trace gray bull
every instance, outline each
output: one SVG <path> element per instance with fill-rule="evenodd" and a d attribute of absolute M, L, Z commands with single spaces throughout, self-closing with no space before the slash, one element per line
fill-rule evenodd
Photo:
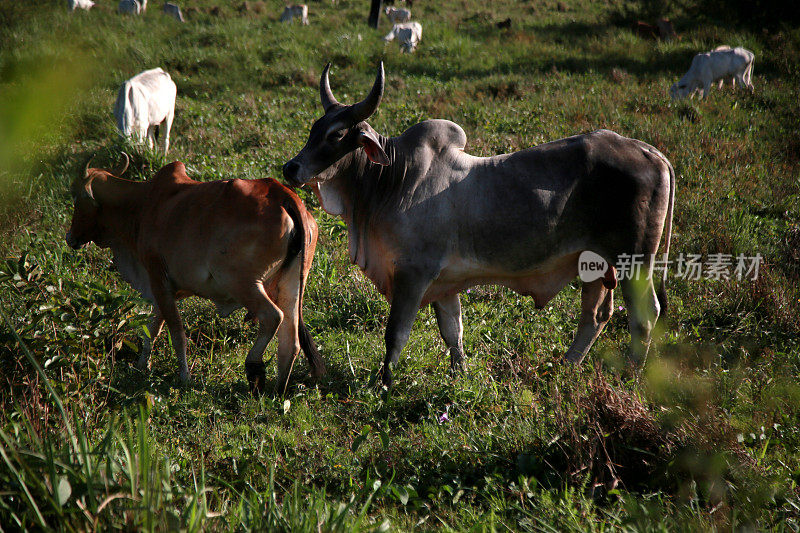
<path fill-rule="evenodd" d="M 665 277 L 657 297 L 652 280 L 653 262 L 666 224 L 664 258 L 668 255 L 675 187 L 673 167 L 659 151 L 645 143 L 604 130 L 559 140 L 515 153 L 481 158 L 464 153 L 466 136 L 461 127 L 447 120 L 429 120 L 416 124 L 397 137 L 383 137 L 364 121 L 376 111 L 384 90 L 383 64 L 368 98 L 351 106 L 338 103 L 330 90 L 327 65 L 319 86 L 325 115 L 313 124 L 307 143 L 297 155 L 283 166 L 283 174 L 291 185 L 312 184 L 326 212 L 343 217 L 348 227 L 350 256 L 391 304 L 385 337 L 386 355 L 380 374 L 384 385 L 391 386 L 393 367 L 408 339 L 418 308 L 431 302 L 441 334 L 449 350 L 453 371 L 463 367 L 462 324 L 459 292 L 474 285 L 499 284 L 533 297 L 537 307 L 542 307 L 578 274 L 578 257 L 586 249 L 599 254 L 612 266 L 622 254 L 643 254 L 642 280 L 621 279 L 621 286 L 628 309 L 631 344 L 629 356 L 634 364 L 642 364 L 649 348 L 652 328 L 666 303 Z M 602 278 L 583 283 L 579 327 L 565 358 L 580 363 L 611 316 L 616 276 L 611 266 Z"/>

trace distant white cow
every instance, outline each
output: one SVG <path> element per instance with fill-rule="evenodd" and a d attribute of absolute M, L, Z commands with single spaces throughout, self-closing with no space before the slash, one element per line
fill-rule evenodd
<path fill-rule="evenodd" d="M 385 13 L 388 19 L 395 23 L 408 22 L 411 18 L 411 11 L 407 9 L 390 7 L 387 6 L 385 9 Z"/>
<path fill-rule="evenodd" d="M 180 22 L 185 22 L 184 18 L 182 14 L 179 6 L 173 3 L 165 2 L 163 6 L 163 12 L 168 15 L 171 16 Z"/>
<path fill-rule="evenodd" d="M 397 39 L 403 52 L 413 52 L 422 38 L 422 25 L 418 22 L 404 22 L 395 24 L 390 32 L 384 37 L 384 41 L 390 41 Z"/>
<path fill-rule="evenodd" d="M 92 8 L 96 3 L 91 0 L 67 0 L 68 9 L 71 11 L 75 11 L 77 9 L 81 9 L 88 10 Z"/>
<path fill-rule="evenodd" d="M 286 6 L 280 18 L 280 22 L 291 22 L 295 18 L 300 18 L 302 25 L 308 25 L 308 7 L 304 4 L 298 4 L 294 5 L 290 5 Z"/>
<path fill-rule="evenodd" d="M 724 80 L 730 80 L 734 87 L 737 81 L 741 85 L 753 91 L 751 79 L 754 61 L 754 53 L 742 47 L 732 48 L 725 46 L 721 46 L 710 52 L 697 54 L 693 59 L 690 67 L 686 74 L 669 89 L 672 99 L 690 97 L 698 90 L 702 91 L 701 97 L 705 98 L 708 94 L 712 83 L 719 82 L 720 89 Z"/>
<path fill-rule="evenodd" d="M 123 83 L 119 91 L 114 110 L 114 114 L 121 134 L 126 137 L 132 136 L 139 141 L 147 139 L 148 145 L 152 150 L 155 144 L 155 128 L 159 127 L 159 141 L 164 154 L 168 152 L 170 131 L 174 115 L 174 108 L 176 96 L 176 86 L 168 74 L 160 68 L 155 68 L 141 73 Z"/>
<path fill-rule="evenodd" d="M 143 8 L 141 3 L 137 0 L 120 0 L 118 7 L 118 12 L 124 14 L 129 14 L 138 15 L 143 12 Z"/>

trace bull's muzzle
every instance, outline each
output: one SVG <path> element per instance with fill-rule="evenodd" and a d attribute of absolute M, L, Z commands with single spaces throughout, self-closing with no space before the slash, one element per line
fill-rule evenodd
<path fill-rule="evenodd" d="M 299 186 L 303 184 L 301 180 L 298 178 L 300 170 L 300 164 L 293 159 L 284 164 L 283 169 L 282 167 L 284 177 L 289 184 L 293 186 Z"/>

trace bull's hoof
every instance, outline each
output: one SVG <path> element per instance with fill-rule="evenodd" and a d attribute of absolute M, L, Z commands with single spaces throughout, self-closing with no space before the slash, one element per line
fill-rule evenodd
<path fill-rule="evenodd" d="M 450 348 L 450 370 L 452 375 L 457 376 L 462 374 L 466 369 L 466 361 L 463 352 L 455 348 Z"/>
<path fill-rule="evenodd" d="M 376 386 L 383 386 L 387 388 L 392 388 L 393 378 L 392 372 L 388 365 L 383 365 L 378 372 L 376 382 Z"/>
<path fill-rule="evenodd" d="M 265 385 L 266 385 L 265 366 L 264 362 L 251 362 L 245 361 L 245 367 L 246 375 L 248 382 L 250 393 L 256 395 L 261 394 L 266 390 Z"/>

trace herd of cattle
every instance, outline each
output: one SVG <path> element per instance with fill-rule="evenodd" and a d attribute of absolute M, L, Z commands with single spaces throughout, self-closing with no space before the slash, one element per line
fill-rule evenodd
<path fill-rule="evenodd" d="M 466 136 L 461 126 L 446 120 L 427 120 L 414 125 L 397 137 L 383 137 L 367 123 L 384 96 L 383 64 L 366 99 L 350 106 L 336 101 L 329 84 L 329 63 L 322 73 L 319 87 L 323 116 L 313 123 L 305 146 L 283 166 L 284 180 L 293 187 L 309 186 L 327 213 L 342 217 L 348 229 L 349 255 L 391 305 L 385 336 L 385 357 L 379 375 L 384 386 L 392 385 L 392 370 L 407 342 L 418 309 L 431 303 L 454 371 L 461 369 L 464 361 L 460 292 L 475 285 L 498 284 L 530 297 L 540 309 L 578 275 L 578 257 L 589 250 L 606 260 L 607 269 L 599 279 L 583 282 L 579 326 L 564 359 L 578 364 L 585 356 L 613 313 L 613 292 L 619 284 L 628 312 L 631 341 L 628 358 L 635 366 L 644 363 L 655 322 L 666 308 L 666 273 L 657 292 L 651 276 L 662 239 L 664 261 L 669 253 L 676 180 L 672 165 L 655 147 L 606 130 L 575 136 L 504 155 L 477 158 L 464 152 Z M 277 392 L 285 391 L 296 356 L 302 348 L 316 377 L 326 369 L 302 318 L 303 293 L 317 241 L 317 225 L 297 194 L 273 179 L 198 182 L 189 177 L 182 162 L 169 163 L 145 183 L 120 178 L 129 164 L 126 158 L 115 170 L 87 167 L 71 186 L 74 211 L 66 240 L 75 250 L 90 242 L 111 250 L 117 271 L 155 307 L 137 367 L 146 371 L 152 344 L 166 322 L 177 355 L 181 382 L 189 381 L 185 332 L 175 301 L 193 295 L 212 300 L 224 317 L 242 306 L 259 325 L 258 335 L 244 362 L 251 391 L 262 391 L 265 385 L 263 354 L 270 340 L 278 334 Z M 161 151 L 167 152 L 177 90 L 169 74 L 158 68 L 140 73 L 121 85 L 114 111 L 120 133 L 155 146 L 155 131 L 158 127 Z M 728 80 L 752 90 L 753 53 L 745 49 L 724 47 L 694 56 L 690 69 L 669 91 L 673 98 L 690 96 L 699 89 L 705 97 L 711 84 Z M 614 266 L 620 256 L 644 257 L 641 280 L 619 277 Z M 397 24 L 409 24 L 410 11 L 386 11 Z"/>
<path fill-rule="evenodd" d="M 387 42 L 397 39 L 403 52 L 414 52 L 422 37 L 422 26 L 419 22 L 411 21 L 411 13 L 410 9 L 387 6 L 384 10 L 387 17 L 393 24 L 391 31 L 383 38 Z M 301 25 L 308 25 L 308 6 L 304 4 L 286 5 L 280 16 L 280 21 L 290 23 L 296 19 L 300 21 Z M 146 11 L 148 0 L 119 0 L 117 9 L 120 14 L 141 15 Z M 178 4 L 165 2 L 162 9 L 163 13 L 174 18 L 180 22 L 186 22 Z M 93 0 L 67 0 L 68 9 L 73 12 L 77 9 L 89 10 L 96 5 Z M 247 1 L 240 9 L 249 10 Z M 414 3 L 410 0 L 406 0 L 409 6 Z"/>

